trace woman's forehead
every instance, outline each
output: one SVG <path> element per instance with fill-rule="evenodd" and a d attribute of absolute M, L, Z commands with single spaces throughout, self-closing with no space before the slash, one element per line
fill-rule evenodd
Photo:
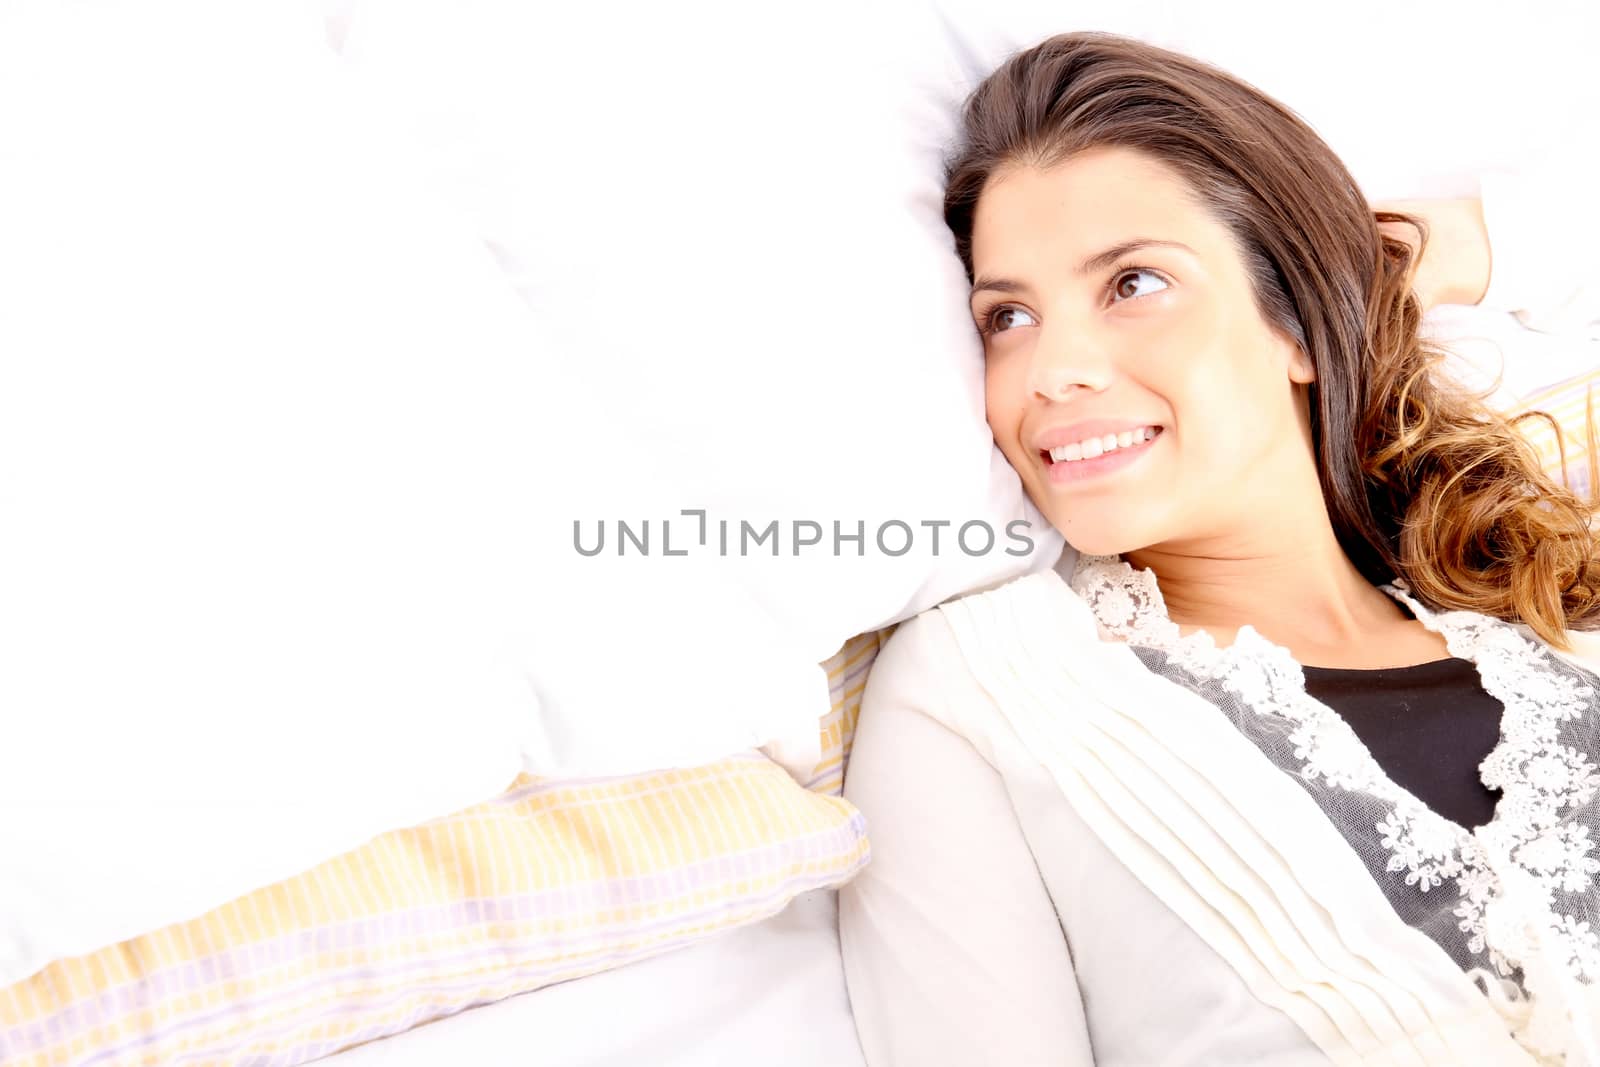
<path fill-rule="evenodd" d="M 1143 153 L 1119 147 L 1088 150 L 1049 167 L 1019 162 L 998 170 L 983 189 L 974 218 L 972 249 L 975 268 L 991 259 L 1048 255 L 1049 261 L 1077 263 L 1109 247 L 1136 239 L 1183 242 L 1201 254 L 1228 236 L 1197 202 L 1191 188 L 1176 170 Z"/>

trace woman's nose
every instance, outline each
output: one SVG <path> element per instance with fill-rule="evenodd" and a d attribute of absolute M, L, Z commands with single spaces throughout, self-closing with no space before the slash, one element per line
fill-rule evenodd
<path fill-rule="evenodd" d="M 1096 392 L 1104 390 L 1111 381 L 1111 361 L 1103 348 L 1091 337 L 1080 335 L 1073 337 L 1058 335 L 1051 337 L 1041 335 L 1030 364 L 1028 386 L 1032 394 L 1050 401 L 1064 400 L 1080 391 Z"/>

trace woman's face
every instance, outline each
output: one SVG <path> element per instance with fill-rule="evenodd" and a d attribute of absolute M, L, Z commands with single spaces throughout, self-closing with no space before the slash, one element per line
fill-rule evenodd
<path fill-rule="evenodd" d="M 1091 554 L 1118 554 L 1168 542 L 1226 538 L 1244 523 L 1258 522 L 1276 489 L 1312 470 L 1308 413 L 1300 384 L 1313 380 L 1311 365 L 1294 342 L 1268 325 L 1257 309 L 1242 257 L 1227 229 L 1196 204 L 1178 174 L 1147 155 L 1119 147 L 1088 151 L 1045 170 L 1021 163 L 997 172 L 981 194 L 971 241 L 975 282 L 971 305 L 985 348 L 988 420 L 995 438 L 1040 510 L 1076 549 Z"/>

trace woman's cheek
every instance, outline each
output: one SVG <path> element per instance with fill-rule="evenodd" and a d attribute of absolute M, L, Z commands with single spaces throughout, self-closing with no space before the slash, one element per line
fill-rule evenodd
<path fill-rule="evenodd" d="M 1003 441 L 1016 432 L 1017 424 L 1020 420 L 1020 404 L 1015 392 L 1014 374 L 1010 373 L 999 361 L 992 360 L 986 365 L 985 382 L 985 401 L 987 418 L 997 440 Z"/>

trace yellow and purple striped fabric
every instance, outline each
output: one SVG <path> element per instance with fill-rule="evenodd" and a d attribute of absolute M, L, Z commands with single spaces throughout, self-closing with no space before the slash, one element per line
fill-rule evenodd
<path fill-rule="evenodd" d="M 806 783 L 808 789 L 836 797 L 842 794 L 844 772 L 860 709 L 868 672 L 883 644 L 896 628 L 891 626 L 884 629 L 863 634 L 847 641 L 840 651 L 821 664 L 830 684 L 831 710 L 821 721 L 821 760 Z"/>
<path fill-rule="evenodd" d="M 1600 367 L 1541 389 L 1521 399 L 1508 413 L 1514 416 L 1528 411 L 1543 411 L 1555 420 L 1557 428 L 1542 419 L 1532 418 L 1521 420 L 1518 425 L 1539 452 L 1544 469 L 1559 480 L 1564 477 L 1567 484 L 1582 497 L 1587 498 L 1594 485 L 1594 463 L 1600 458 L 1588 455 L 1588 414 L 1600 389 Z M 1567 468 L 1563 476 L 1561 454 L 1564 447 Z"/>
<path fill-rule="evenodd" d="M 258 890 L 197 918 L 78 958 L 57 961 L 0 993 L 0 1062 L 8 1067 L 245 1064 L 294 1065 L 505 997 L 630 963 L 775 914 L 799 893 L 843 884 L 869 860 L 863 817 L 841 798 L 802 788 L 777 764 L 752 753 L 699 768 L 596 780 L 539 780 L 524 775 L 494 800 L 422 826 L 390 833 L 287 881 Z"/>

